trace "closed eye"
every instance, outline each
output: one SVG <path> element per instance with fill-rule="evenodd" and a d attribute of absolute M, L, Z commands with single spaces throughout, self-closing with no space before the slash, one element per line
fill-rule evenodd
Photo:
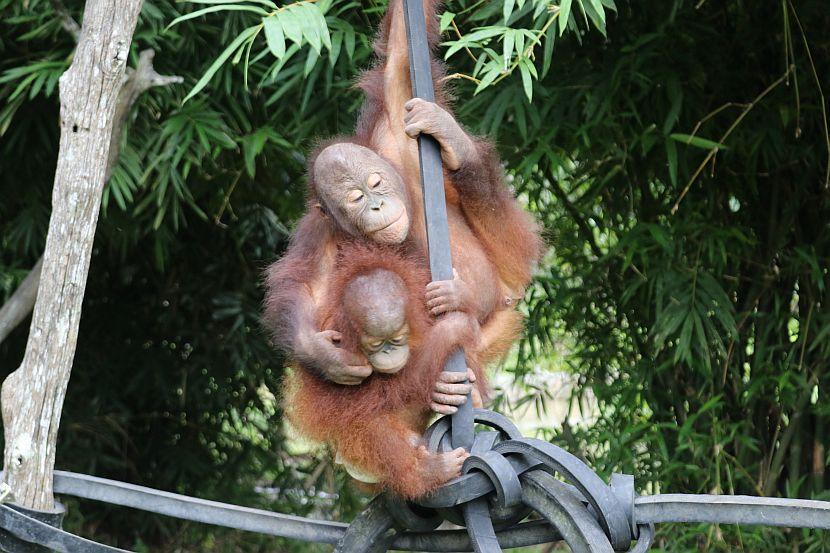
<path fill-rule="evenodd" d="M 363 200 L 365 196 L 364 195 L 360 190 L 353 190 L 348 194 L 348 198 L 349 202 L 353 203 L 357 203 Z"/>
<path fill-rule="evenodd" d="M 368 187 L 372 190 L 376 189 L 382 182 L 381 176 L 377 173 L 372 173 L 369 177 L 367 181 Z"/>
<path fill-rule="evenodd" d="M 377 342 L 372 342 L 368 344 L 368 348 L 372 351 L 376 351 L 380 350 L 384 343 L 383 341 L 375 341 Z"/>

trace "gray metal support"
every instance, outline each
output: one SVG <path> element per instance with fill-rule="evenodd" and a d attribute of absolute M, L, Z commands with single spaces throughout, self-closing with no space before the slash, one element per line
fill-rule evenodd
<path fill-rule="evenodd" d="M 440 146 L 434 138 L 422 134 L 418 137 L 421 180 L 422 186 L 430 268 L 433 280 L 451 280 L 453 275 Z M 422 0 L 403 0 L 409 49 L 409 62 L 413 96 L 434 102 L 435 96 L 431 70 L 431 61 Z M 469 398 L 452 417 L 452 443 L 454 447 L 463 447 L 469 450 L 473 442 L 474 433 L 472 403 Z M 455 372 L 466 372 L 466 363 L 463 351 L 459 350 L 450 355 L 445 370 Z"/>

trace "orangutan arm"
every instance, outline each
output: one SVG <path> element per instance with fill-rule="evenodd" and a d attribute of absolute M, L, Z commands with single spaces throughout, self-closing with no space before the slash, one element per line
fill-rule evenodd
<path fill-rule="evenodd" d="M 337 347 L 341 335 L 335 330 L 320 331 L 317 320 L 317 307 L 314 297 L 314 286 L 322 286 L 320 277 L 322 263 L 320 252 L 325 251 L 326 241 L 331 239 L 319 223 L 319 215 L 313 212 L 304 217 L 300 223 L 285 256 L 270 266 L 266 272 L 266 289 L 264 311 L 264 322 L 271 332 L 276 345 L 290 356 L 304 369 L 339 384 L 355 385 L 360 383 L 373 372 L 362 356 Z"/>

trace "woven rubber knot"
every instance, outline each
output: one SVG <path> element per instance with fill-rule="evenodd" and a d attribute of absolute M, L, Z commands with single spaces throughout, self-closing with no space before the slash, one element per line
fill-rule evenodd
<path fill-rule="evenodd" d="M 476 424 L 488 428 L 475 434 L 469 455 L 462 467 L 462 475 L 415 502 L 407 502 L 387 494 L 381 497 L 383 513 L 373 504 L 358 518 L 354 533 L 350 528 L 337 551 L 386 551 L 398 531 L 431 532 L 445 520 L 466 528 L 473 551 L 480 553 L 500 553 L 499 533 L 529 524 L 525 519 L 544 519 L 555 534 L 576 552 L 601 553 L 624 551 L 639 553 L 647 551 L 653 539 L 653 528 L 636 526 L 633 514 L 635 492 L 633 476 L 614 474 L 608 484 L 575 455 L 555 445 L 541 440 L 523 437 L 517 427 L 504 416 L 489 410 L 478 409 L 472 414 Z M 452 450 L 451 417 L 447 416 L 436 421 L 425 433 L 424 440 L 429 451 L 440 453 Z"/>

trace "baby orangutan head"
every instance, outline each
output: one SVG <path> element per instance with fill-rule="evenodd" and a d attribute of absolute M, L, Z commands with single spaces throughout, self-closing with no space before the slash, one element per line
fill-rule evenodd
<path fill-rule="evenodd" d="M 340 229 L 352 236 L 364 236 L 374 242 L 382 244 L 399 244 L 406 238 L 410 225 L 405 187 L 402 179 L 390 164 L 370 149 L 353 143 L 339 142 L 324 148 L 316 157 L 313 163 L 311 177 L 316 194 L 325 212 L 331 215 Z"/>
<path fill-rule="evenodd" d="M 408 296 L 404 281 L 395 273 L 385 269 L 375 269 L 352 279 L 345 288 L 343 307 L 359 333 L 359 346 L 373 368 L 381 373 L 391 374 L 400 371 L 406 364 L 409 358 L 409 336 L 410 330 L 407 320 L 407 308 Z"/>

